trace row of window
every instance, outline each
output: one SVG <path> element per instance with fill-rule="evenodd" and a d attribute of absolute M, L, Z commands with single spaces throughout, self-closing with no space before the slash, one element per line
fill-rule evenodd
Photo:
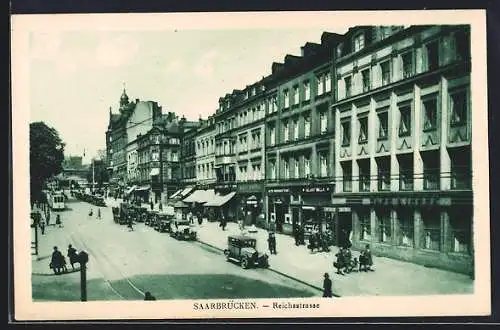
<path fill-rule="evenodd" d="M 305 115 L 300 118 L 298 116 L 290 119 L 286 119 L 281 121 L 282 134 L 281 142 L 286 143 L 292 140 L 298 140 L 302 138 L 306 139 L 310 137 L 311 133 L 312 124 L 311 119 L 309 115 Z M 320 134 L 325 134 L 328 130 L 328 117 L 326 112 L 319 112 L 319 128 Z M 275 123 L 268 124 L 269 136 L 269 145 L 273 146 L 277 144 Z"/>
<path fill-rule="evenodd" d="M 197 166 L 198 170 L 196 174 L 196 178 L 199 179 L 211 179 L 215 178 L 215 173 L 214 162 L 209 162 L 211 163 L 202 164 L 198 164 Z"/>
<path fill-rule="evenodd" d="M 367 192 L 371 190 L 371 182 L 375 180 L 378 191 L 387 191 L 391 190 L 391 182 L 395 181 L 399 182 L 399 190 L 405 191 L 410 191 L 414 189 L 414 180 L 418 178 L 423 180 L 423 190 L 439 190 L 441 187 L 441 178 L 449 178 L 451 189 L 471 189 L 471 159 L 470 151 L 466 150 L 454 150 L 449 152 L 450 160 L 450 168 L 449 172 L 441 172 L 440 155 L 439 151 L 428 151 L 420 153 L 422 157 L 423 173 L 414 173 L 414 163 L 413 154 L 401 154 L 396 157 L 398 164 L 398 172 L 391 168 L 390 156 L 379 157 L 375 158 L 375 164 L 376 168 L 372 174 L 371 164 L 370 159 L 360 159 L 354 162 L 356 164 L 359 175 L 353 178 L 353 162 L 349 161 L 340 162 L 342 174 L 343 191 L 348 192 L 353 191 L 353 181 L 358 181 L 358 191 Z"/>
<path fill-rule="evenodd" d="M 215 141 L 216 140 L 212 137 L 213 138 L 206 138 L 200 141 L 197 141 L 197 145 L 196 154 L 198 157 L 201 156 L 205 156 L 209 154 L 213 154 L 215 151 L 214 147 Z"/>
<path fill-rule="evenodd" d="M 283 89 L 282 93 L 283 101 L 283 108 L 287 109 L 291 106 L 299 105 L 300 101 L 306 102 L 311 100 L 311 86 L 309 80 L 304 80 L 301 84 L 297 84 L 290 89 L 289 88 Z M 331 76 L 329 72 L 328 72 L 317 75 L 315 80 L 316 84 L 316 95 L 319 96 L 331 92 Z M 274 112 L 273 110 L 268 112 Z"/>
<path fill-rule="evenodd" d="M 328 158 L 326 153 L 318 153 L 319 167 L 318 171 L 311 172 L 312 169 L 311 164 L 311 159 L 309 155 L 304 155 L 291 158 L 283 157 L 280 160 L 282 170 L 278 178 L 276 160 L 271 160 L 268 162 L 269 172 L 269 179 L 273 180 L 280 179 L 286 180 L 291 179 L 308 178 L 313 175 L 320 177 L 328 177 Z"/>
<path fill-rule="evenodd" d="M 451 127 L 462 126 L 466 125 L 468 109 L 467 90 L 463 90 L 450 91 L 449 103 L 450 113 L 449 123 Z M 423 98 L 421 102 L 422 124 L 422 131 L 425 132 L 433 131 L 438 129 L 438 97 L 436 93 Z M 403 103 L 398 104 L 399 118 L 399 122 L 397 130 L 399 137 L 411 136 L 413 124 L 412 121 L 412 107 L 411 100 Z M 389 115 L 388 117 L 389 107 L 377 109 L 378 140 L 387 140 L 389 137 Z M 368 113 L 358 115 L 358 125 L 359 131 L 358 140 L 358 144 L 368 143 L 369 134 Z M 341 121 L 342 136 L 341 140 L 342 146 L 350 146 L 352 138 L 351 121 L 351 117 L 343 117 Z"/>
<path fill-rule="evenodd" d="M 452 211 L 450 216 L 449 226 L 444 236 L 441 221 L 441 213 L 438 209 L 421 209 L 421 233 L 420 237 L 415 237 L 415 215 L 413 211 L 409 209 L 402 209 L 397 211 L 397 216 L 394 223 L 391 220 L 391 215 L 389 209 L 380 209 L 376 210 L 376 228 L 372 228 L 369 211 L 358 213 L 359 225 L 359 240 L 369 242 L 378 242 L 409 247 L 414 247 L 418 245 L 421 249 L 469 254 L 471 251 L 471 232 L 470 225 L 472 218 L 472 211 L 468 208 L 463 208 L 459 211 Z M 443 243 L 449 245 L 445 250 Z"/>

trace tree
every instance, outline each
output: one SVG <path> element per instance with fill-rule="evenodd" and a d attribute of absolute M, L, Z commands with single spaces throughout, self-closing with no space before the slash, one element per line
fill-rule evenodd
<path fill-rule="evenodd" d="M 60 173 L 62 169 L 62 165 L 64 158 L 64 149 L 65 145 L 62 141 L 57 131 L 53 128 L 48 126 L 43 122 L 34 122 L 30 124 L 30 187 L 31 199 L 39 201 L 43 199 L 41 192 L 44 184 L 51 177 Z"/>

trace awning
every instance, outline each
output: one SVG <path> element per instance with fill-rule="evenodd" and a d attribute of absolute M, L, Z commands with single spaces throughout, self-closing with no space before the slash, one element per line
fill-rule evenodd
<path fill-rule="evenodd" d="M 127 194 L 127 195 L 132 193 L 137 187 L 138 186 L 133 185 L 135 186 L 133 186 L 127 190 L 126 190 L 125 194 Z"/>
<path fill-rule="evenodd" d="M 180 197 L 182 190 L 179 190 L 177 191 L 168 198 L 170 199 L 177 197 Z"/>
<path fill-rule="evenodd" d="M 191 192 L 194 188 L 195 187 L 188 187 L 184 189 L 183 189 L 181 193 L 180 194 L 181 196 L 185 196 Z"/>
<path fill-rule="evenodd" d="M 204 190 L 195 190 L 193 193 L 184 199 L 183 200 L 184 202 L 189 203 L 198 202 L 201 197 L 202 197 L 203 191 Z"/>
<path fill-rule="evenodd" d="M 184 202 L 189 203 L 195 202 L 200 203 L 204 203 L 213 200 L 216 196 L 213 189 L 208 189 L 210 190 L 196 190 L 190 195 L 183 200 Z"/>
<path fill-rule="evenodd" d="M 160 171 L 159 173 L 159 168 L 152 168 L 149 175 L 152 176 L 159 175 Z"/>
<path fill-rule="evenodd" d="M 146 186 L 141 186 L 136 188 L 135 191 L 145 191 L 150 189 L 150 186 L 148 185 L 144 185 Z"/>
<path fill-rule="evenodd" d="M 210 201 L 209 201 L 203 206 L 221 206 L 228 202 L 230 200 L 235 196 L 236 192 L 232 192 L 225 195 L 216 195 L 214 199 Z"/>

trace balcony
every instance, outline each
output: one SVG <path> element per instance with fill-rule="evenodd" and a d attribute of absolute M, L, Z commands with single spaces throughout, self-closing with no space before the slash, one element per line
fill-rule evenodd
<path fill-rule="evenodd" d="M 231 155 L 217 155 L 215 158 L 215 164 L 218 165 L 224 165 L 231 164 L 235 163 L 234 154 L 229 154 Z"/>

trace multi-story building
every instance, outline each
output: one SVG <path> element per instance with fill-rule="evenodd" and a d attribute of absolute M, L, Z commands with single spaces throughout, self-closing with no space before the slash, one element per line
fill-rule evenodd
<path fill-rule="evenodd" d="M 214 189 L 215 177 L 215 120 L 214 116 L 209 116 L 206 120 L 202 120 L 194 141 L 195 163 L 192 168 L 191 166 L 192 174 L 199 186 L 204 186 L 205 189 Z"/>
<path fill-rule="evenodd" d="M 323 210 L 322 207 L 330 204 L 334 173 L 334 118 L 330 108 L 333 98 L 332 79 L 333 75 L 332 56 L 337 45 L 341 40 L 341 35 L 325 32 L 321 38 L 321 44 L 307 43 L 301 48 L 302 52 L 301 56 L 286 55 L 284 63 L 273 63 L 272 74 L 268 80 L 268 89 L 265 125 L 266 129 L 265 141 L 267 218 L 275 224 L 278 232 L 291 233 L 295 225 L 303 226 L 307 221 L 312 221 L 320 218 L 318 212 Z"/>
<path fill-rule="evenodd" d="M 227 211 L 235 211 L 230 216 L 235 216 L 249 224 L 256 224 L 263 209 L 264 190 L 264 163 L 265 159 L 264 146 L 264 130 L 266 97 L 266 89 L 263 80 L 248 86 L 243 90 L 236 90 L 221 100 L 219 109 L 215 115 L 216 130 L 215 141 L 215 147 L 216 157 L 215 161 L 217 182 L 215 186 L 215 192 L 218 197 L 212 202 L 208 202 L 207 205 L 221 206 L 236 197 Z"/>
<path fill-rule="evenodd" d="M 465 26 L 413 26 L 408 28 L 396 27 L 359 27 L 351 29 L 345 34 L 345 40 L 337 49 L 335 64 L 338 93 L 332 108 L 335 119 L 335 165 L 337 176 L 333 201 L 336 213 L 337 233 L 343 241 L 348 234 L 354 247 L 360 248 L 369 243 L 379 254 L 433 266 L 466 272 L 472 272 L 472 222 L 471 157 L 470 49 L 469 28 Z"/>

